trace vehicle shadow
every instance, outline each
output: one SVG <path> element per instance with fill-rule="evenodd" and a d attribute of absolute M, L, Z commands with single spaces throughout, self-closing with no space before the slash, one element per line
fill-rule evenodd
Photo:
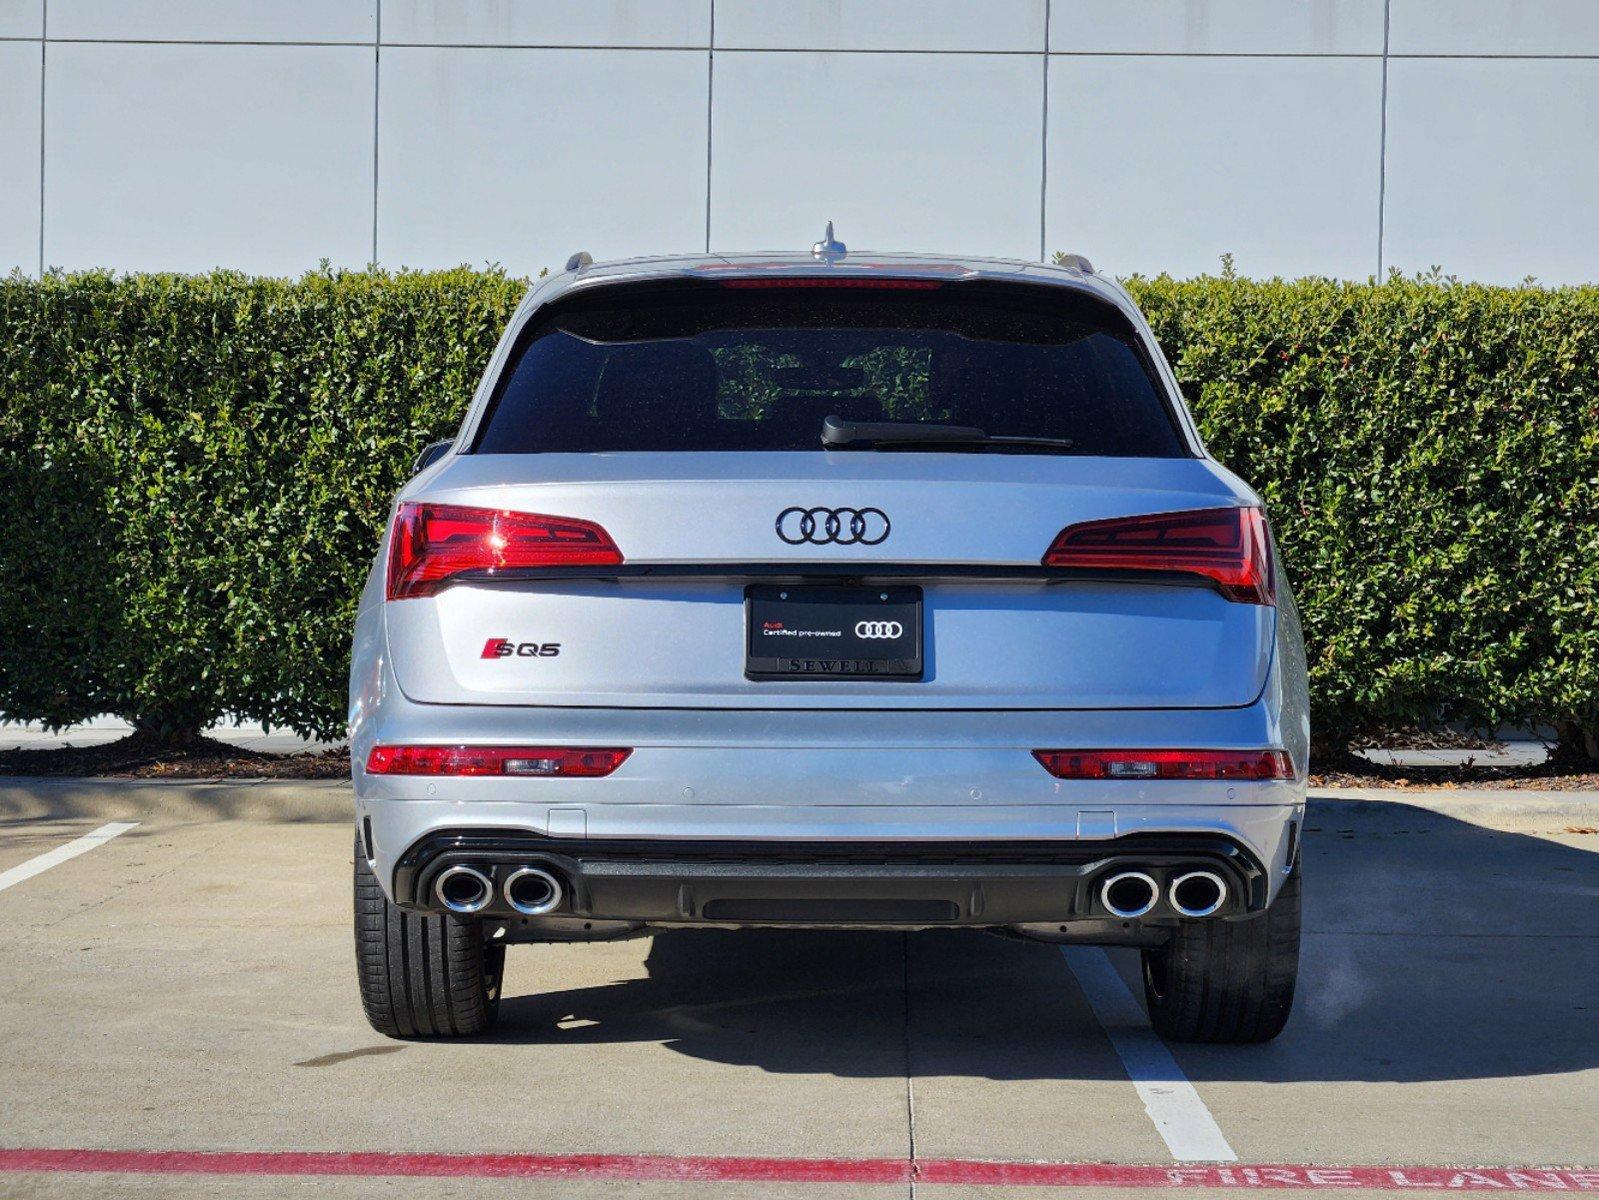
<path fill-rule="evenodd" d="M 1487 828 L 1403 803 L 1312 802 L 1306 833 L 1306 935 L 1296 1011 L 1284 1035 L 1266 1046 L 1182 1046 L 1176 1052 L 1195 1080 L 1320 1081 L 1422 1081 L 1570 1073 L 1599 1065 L 1599 835 L 1589 849 Z M 582 988 L 506 997 L 494 1042 L 565 1044 L 656 1041 L 687 1055 L 774 1071 L 870 1076 L 915 1074 L 1014 1079 L 1125 1078 L 1061 954 L 1053 947 L 958 931 L 911 934 L 705 930 L 662 933 L 654 938 L 645 961 L 647 977 Z M 1118 965 L 1137 991 L 1135 951 L 1111 951 Z M 1543 823 L 1557 833 L 1566 822 L 1551 817 Z"/>

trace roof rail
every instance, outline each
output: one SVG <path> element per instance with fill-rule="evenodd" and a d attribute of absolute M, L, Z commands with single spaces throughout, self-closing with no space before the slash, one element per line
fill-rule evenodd
<path fill-rule="evenodd" d="M 1085 274 L 1094 274 L 1094 267 L 1087 258 L 1079 254 L 1071 253 L 1056 253 L 1055 259 L 1056 264 L 1077 270 Z"/>
<path fill-rule="evenodd" d="M 586 251 L 579 251 L 568 258 L 565 268 L 566 272 L 579 272 L 593 265 L 592 255 Z"/>

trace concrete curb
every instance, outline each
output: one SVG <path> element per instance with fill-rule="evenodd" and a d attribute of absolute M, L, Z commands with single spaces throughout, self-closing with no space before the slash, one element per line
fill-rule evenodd
<path fill-rule="evenodd" d="M 0 821 L 72 818 L 120 819 L 161 818 L 190 821 L 243 820 L 271 823 L 345 822 L 352 818 L 353 792 L 348 780 L 171 780 L 16 777 L 0 777 Z M 1309 796 L 1313 805 L 1325 804 L 1375 809 L 1418 808 L 1484 824 L 1527 818 L 1554 818 L 1582 824 L 1599 824 L 1599 791 L 1333 789 L 1317 787 Z"/>
<path fill-rule="evenodd" d="M 353 790 L 349 780 L 169 780 L 19 777 L 0 778 L 0 819 L 19 820 L 62 818 L 130 819 L 162 818 L 189 821 L 244 820 L 270 823 L 343 822 L 353 820 Z"/>
<path fill-rule="evenodd" d="M 1357 811 L 1393 811 L 1401 807 L 1420 809 L 1483 825 L 1531 819 L 1563 820 L 1573 824 L 1591 825 L 1599 823 L 1599 790 L 1536 791 L 1525 789 L 1428 789 L 1424 790 L 1315 788 L 1308 797 L 1313 807 L 1321 803 Z"/>

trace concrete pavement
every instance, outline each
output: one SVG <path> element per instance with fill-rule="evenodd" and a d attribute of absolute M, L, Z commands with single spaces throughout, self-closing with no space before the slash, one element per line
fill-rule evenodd
<path fill-rule="evenodd" d="M 363 1152 L 619 1156 L 620 1166 L 511 1181 L 484 1178 L 480 1159 L 461 1178 L 227 1176 L 228 1195 L 455 1195 L 672 1196 L 1041 1195 L 1050 1187 L 1006 1188 L 992 1162 L 1177 1165 L 1067 960 L 1054 948 L 964 933 L 681 932 L 614 944 L 511 948 L 500 1028 L 470 1043 L 392 1043 L 366 1027 L 355 991 L 349 916 L 350 838 L 339 785 L 261 784 L 294 819 L 271 819 L 274 800 L 236 811 L 135 786 L 85 805 L 73 790 L 33 792 L 15 782 L 0 795 L 0 873 L 121 817 L 139 827 L 0 892 L 0 1149 Z M 1265 1047 L 1172 1047 L 1174 1060 L 1242 1164 L 1599 1168 L 1599 836 L 1565 831 L 1599 825 L 1599 798 L 1569 793 L 1497 803 L 1452 792 L 1436 799 L 1386 793 L 1315 802 L 1306 833 L 1306 942 L 1300 1001 L 1284 1037 Z M 0 1196 L 216 1194 L 214 1176 L 0 1171 Z M 691 1182 L 638 1175 L 639 1156 L 779 1161 L 769 1178 Z M 885 1181 L 801 1180 L 782 1162 L 886 1162 Z M 904 1164 L 978 1163 L 980 1183 L 935 1183 Z M 1136 985 L 1136 957 L 1111 952 L 1125 980 Z M 1098 1180 L 1083 1195 L 1133 1195 Z"/>

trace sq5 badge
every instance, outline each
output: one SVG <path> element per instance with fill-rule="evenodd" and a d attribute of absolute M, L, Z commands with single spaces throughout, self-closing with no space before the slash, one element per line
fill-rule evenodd
<path fill-rule="evenodd" d="M 511 657 L 554 657 L 560 655 L 561 643 L 514 642 L 505 638 L 489 638 L 485 643 L 480 656 L 483 659 L 497 659 Z"/>

